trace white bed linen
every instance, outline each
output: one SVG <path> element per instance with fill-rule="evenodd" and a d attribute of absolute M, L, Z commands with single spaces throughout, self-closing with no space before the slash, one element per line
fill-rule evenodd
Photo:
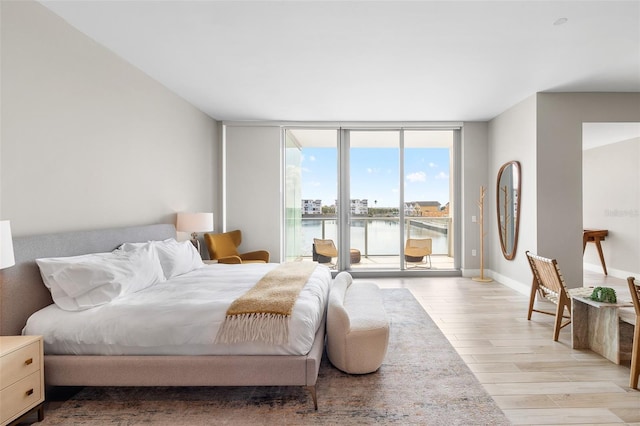
<path fill-rule="evenodd" d="M 140 291 L 122 296 L 107 304 L 83 311 L 75 312 L 64 311 L 53 304 L 38 311 L 29 318 L 23 331 L 24 335 L 44 335 L 44 354 L 105 355 L 305 355 L 311 349 L 317 329 L 324 317 L 331 279 L 330 269 L 322 265 L 318 265 L 295 303 L 289 327 L 289 345 L 273 345 L 260 342 L 250 342 L 231 344 L 214 344 L 215 338 L 229 305 L 248 290 L 267 272 L 278 265 L 273 264 L 248 264 L 236 265 L 212 264 L 176 277 Z"/>

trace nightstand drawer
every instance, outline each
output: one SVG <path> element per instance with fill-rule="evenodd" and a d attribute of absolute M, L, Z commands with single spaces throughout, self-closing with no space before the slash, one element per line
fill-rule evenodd
<path fill-rule="evenodd" d="M 4 388 L 31 374 L 40 369 L 41 362 L 40 357 L 40 343 L 36 341 L 24 347 L 7 354 L 0 358 L 0 388 Z"/>
<path fill-rule="evenodd" d="M 40 371 L 37 371 L 27 377 L 0 391 L 0 407 L 2 407 L 0 418 L 0 424 L 26 412 L 40 403 L 44 400 L 43 395 L 43 390 L 41 387 L 41 378 Z"/>

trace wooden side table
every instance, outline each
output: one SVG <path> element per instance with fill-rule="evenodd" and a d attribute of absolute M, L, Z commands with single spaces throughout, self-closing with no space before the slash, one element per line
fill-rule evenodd
<path fill-rule="evenodd" d="M 596 246 L 600 259 L 602 267 L 603 267 L 604 275 L 608 275 L 604 258 L 602 248 L 600 242 L 605 240 L 605 238 L 608 234 L 608 230 L 602 230 L 584 229 L 583 232 L 583 255 L 588 242 L 593 242 Z"/>
<path fill-rule="evenodd" d="M 44 417 L 44 368 L 43 341 L 41 336 L 0 336 L 0 425 L 6 425 L 28 414 L 34 410 L 38 410 L 38 421 L 42 421 Z"/>
<path fill-rule="evenodd" d="M 350 263 L 352 264 L 356 264 L 360 263 L 361 259 L 361 252 L 357 249 L 352 249 L 354 248 L 350 249 Z"/>

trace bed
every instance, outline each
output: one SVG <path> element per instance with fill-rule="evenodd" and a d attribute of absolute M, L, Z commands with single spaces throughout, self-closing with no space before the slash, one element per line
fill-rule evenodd
<path fill-rule="evenodd" d="M 94 355 L 92 350 L 71 349 L 72 355 L 65 354 L 55 343 L 45 344 L 45 385 L 50 386 L 307 386 L 317 410 L 316 383 L 325 340 L 325 318 L 327 294 L 322 294 L 323 303 L 314 335 L 307 344 L 308 349 L 289 349 L 281 347 L 265 352 L 266 345 L 241 349 L 239 353 L 210 348 L 195 342 L 191 345 L 181 345 L 183 349 L 177 352 L 173 348 L 157 347 L 154 353 L 116 348 L 111 355 Z M 15 266 L 1 271 L 0 294 L 1 298 L 0 335 L 20 335 L 30 316 L 46 307 L 50 310 L 53 301 L 50 292 L 45 286 L 35 259 L 74 256 L 112 251 L 123 243 L 140 243 L 176 238 L 175 226 L 162 224 L 135 227 L 64 233 L 14 238 Z M 196 274 L 216 276 L 215 267 L 241 268 L 241 265 L 206 265 Z M 322 271 L 331 281 L 329 271 Z M 65 312 L 56 312 L 63 319 Z M 260 275 L 262 270 L 252 272 Z M 295 354 L 301 350 L 307 353 Z"/>

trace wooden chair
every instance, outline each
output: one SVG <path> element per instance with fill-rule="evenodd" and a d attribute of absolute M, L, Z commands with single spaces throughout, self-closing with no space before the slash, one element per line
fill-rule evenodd
<path fill-rule="evenodd" d="M 408 238 L 406 242 L 404 252 L 405 264 L 405 268 L 408 268 L 410 263 L 415 267 L 421 267 L 424 259 L 424 267 L 431 268 L 432 266 L 431 262 L 432 246 L 432 238 L 420 239 L 416 239 Z M 426 266 L 427 262 L 428 258 L 428 267 Z"/>
<path fill-rule="evenodd" d="M 627 280 L 630 292 L 635 311 L 636 317 L 632 348 L 630 376 L 630 387 L 634 389 L 638 389 L 638 385 L 640 374 L 640 283 L 635 283 L 635 277 L 628 277 Z"/>
<path fill-rule="evenodd" d="M 338 256 L 338 252 L 333 240 L 329 239 L 320 239 L 314 238 L 313 248 L 313 260 L 323 264 L 328 264 L 332 267 L 335 267 L 335 263 L 332 263 L 332 258 L 336 257 Z"/>
<path fill-rule="evenodd" d="M 533 280 L 531 290 L 527 320 L 531 319 L 532 312 L 536 312 L 555 316 L 553 341 L 558 341 L 560 329 L 571 323 L 571 300 L 556 260 L 538 256 L 526 251 L 526 255 L 533 274 Z M 556 304 L 556 308 L 555 312 L 534 309 L 534 305 L 537 293 L 548 300 Z M 569 314 L 565 316 L 565 308 Z M 567 319 L 567 321 L 563 323 L 563 319 Z"/>
<path fill-rule="evenodd" d="M 243 253 L 238 253 L 238 247 L 242 241 L 242 235 L 240 230 L 235 230 L 230 232 L 214 234 L 208 233 L 204 234 L 205 241 L 209 254 L 211 260 L 216 260 L 220 263 L 232 264 L 251 263 L 268 263 L 270 256 L 269 252 L 265 250 L 261 250 Z"/>

